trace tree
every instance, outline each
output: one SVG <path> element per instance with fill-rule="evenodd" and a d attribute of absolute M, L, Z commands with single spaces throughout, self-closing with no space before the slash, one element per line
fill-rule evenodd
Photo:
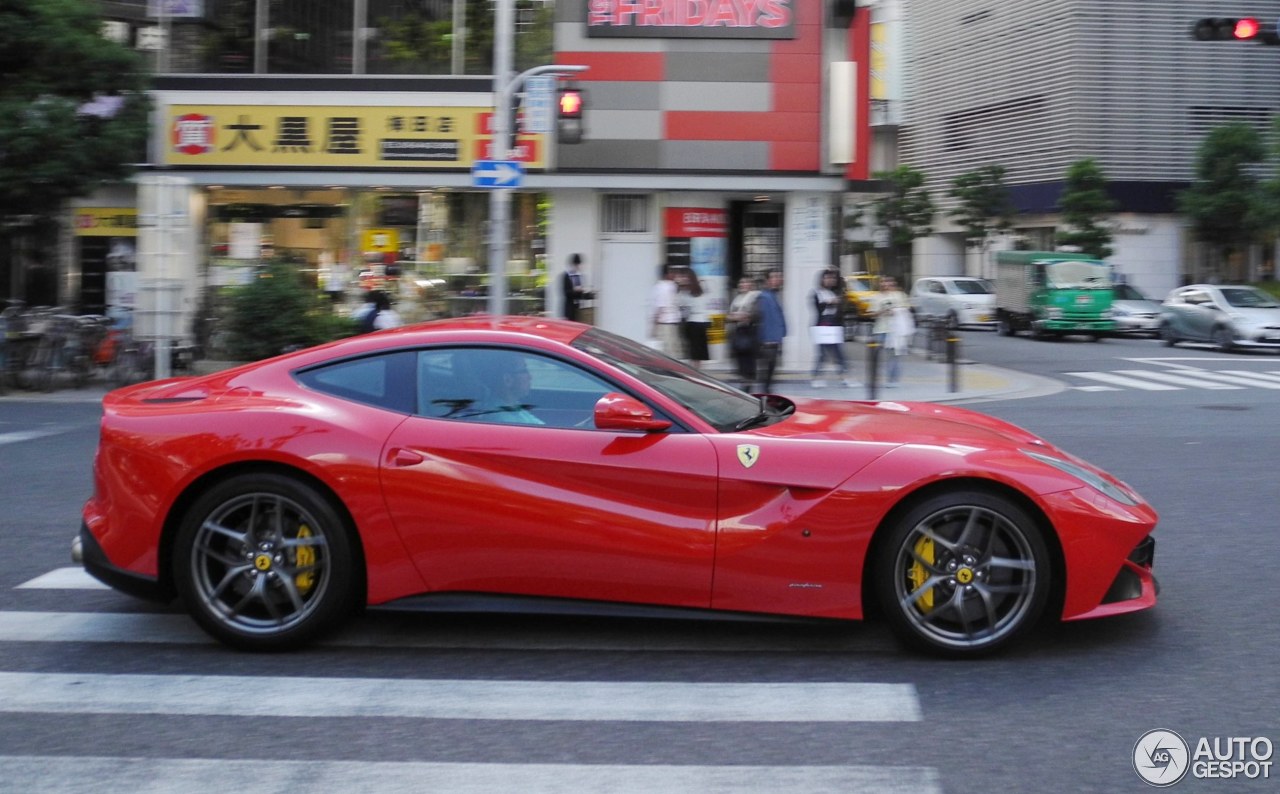
<path fill-rule="evenodd" d="M 885 191 L 870 203 L 875 211 L 877 228 L 885 232 L 890 258 L 886 272 L 906 282 L 906 269 L 902 264 L 904 252 L 908 254 L 915 238 L 931 235 L 933 231 L 931 224 L 935 211 L 933 202 L 928 190 L 923 187 L 925 179 L 924 174 L 908 166 L 901 166 L 892 171 L 874 173 L 874 178 L 883 182 Z"/>
<path fill-rule="evenodd" d="M 122 180 L 132 172 L 132 164 L 144 159 L 149 103 L 142 63 L 131 50 L 101 37 L 97 5 L 89 0 L 0 0 L 0 128 L 0 217 L 24 216 L 51 217 L 58 213 L 66 199 L 87 194 L 102 184 Z"/>
<path fill-rule="evenodd" d="M 948 213 L 964 230 L 965 241 L 969 247 L 985 251 L 991 233 L 1010 230 L 1016 211 L 1008 189 L 1004 182 L 1005 169 L 999 165 L 987 165 L 962 174 L 954 178 L 948 195 L 961 203 Z"/>
<path fill-rule="evenodd" d="M 1114 252 L 1110 245 L 1113 238 L 1111 230 L 1102 223 L 1102 218 L 1115 210 L 1116 202 L 1105 192 L 1106 180 L 1102 169 L 1093 158 L 1085 158 L 1072 164 L 1067 171 L 1064 190 L 1058 204 L 1064 223 L 1068 228 L 1057 233 L 1055 239 L 1059 246 L 1073 246 L 1098 259 L 1106 259 Z"/>
<path fill-rule="evenodd" d="M 1255 128 L 1245 123 L 1237 122 L 1215 127 L 1198 148 L 1193 185 L 1178 195 L 1179 210 L 1187 215 L 1198 238 L 1214 247 L 1220 257 L 1220 262 L 1225 261 L 1233 251 L 1247 248 L 1265 224 L 1267 212 L 1261 205 L 1261 192 L 1251 167 L 1265 159 L 1265 148 L 1260 135 Z"/>

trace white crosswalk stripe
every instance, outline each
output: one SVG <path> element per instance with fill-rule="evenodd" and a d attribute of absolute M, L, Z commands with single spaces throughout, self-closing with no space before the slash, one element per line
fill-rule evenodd
<path fill-rule="evenodd" d="M 1097 383 L 1086 385 L 1076 385 L 1071 388 L 1080 391 L 1114 391 L 1128 389 L 1151 391 L 1172 391 L 1186 389 L 1217 390 L 1236 390 L 1252 388 L 1275 390 L 1280 388 L 1280 373 L 1270 372 L 1252 372 L 1240 370 L 1219 371 L 1185 367 L 1163 370 L 1126 369 L 1106 371 L 1075 371 L 1062 374 Z"/>
<path fill-rule="evenodd" d="M 0 710 L 9 721 L 24 715 L 114 715 L 134 721 L 164 718 L 435 720 L 643 724 L 919 724 L 925 719 L 916 687 L 909 683 L 827 681 L 695 682 L 663 680 L 530 680 L 451 678 L 312 677 L 303 676 L 118 673 L 97 670 L 81 672 L 0 671 Z M 630 793 L 807 791 L 819 794 L 858 791 L 942 794 L 939 772 L 933 767 L 856 764 L 800 765 L 718 764 L 555 763 L 485 762 L 485 758 L 443 761 L 395 761 L 215 758 L 8 755 L 0 748 L 0 790 L 76 792 L 127 791 L 139 794 L 179 791 L 240 792 L 248 780 L 255 791 L 292 793 L 304 779 L 308 788 L 389 792 L 503 792 L 624 791 Z M 212 641 L 184 614 L 28 611 L 0 610 L 0 643 L 208 644 Z M 326 647 L 413 647 L 566 648 L 563 638 L 542 646 L 528 635 L 479 639 L 438 627 L 418 633 L 390 630 L 370 617 L 326 643 Z M 777 645 L 731 637 L 728 644 L 697 632 L 667 643 L 614 636 L 599 644 L 579 636 L 576 649 L 589 653 L 603 648 L 637 651 L 757 649 L 778 653 Z M 25 593 L 98 590 L 103 586 L 76 567 L 66 567 L 33 578 L 14 588 Z M 808 649 L 803 642 L 787 646 L 798 653 Z"/>
<path fill-rule="evenodd" d="M 211 760 L 40 756 L 0 756 L 0 780 L 13 791 L 71 794 L 97 794 L 104 791 L 127 791 L 131 794 L 169 794 L 175 791 L 197 791 L 203 794 L 240 794 L 247 789 L 259 794 L 293 794 L 301 789 L 317 791 L 365 791 L 386 794 L 437 792 L 456 794 L 562 794 L 566 792 L 625 792 L 629 794 L 712 794 L 751 791 L 774 792 L 881 792 L 885 794 L 939 794 L 943 791 L 935 770 L 922 767 L 828 766 L 715 766 L 428 763 L 396 762 Z"/>
<path fill-rule="evenodd" d="M 1095 380 L 1105 383 L 1128 388 L 1155 391 L 1177 390 L 1179 387 L 1167 384 L 1155 383 L 1105 372 L 1069 372 L 1065 374 L 1077 377 Z"/>
<path fill-rule="evenodd" d="M 905 684 L 843 683 L 799 683 L 557 682 L 486 680 L 403 680 L 399 679 L 99 674 L 0 673 L 0 712 L 41 713 L 152 714 L 260 717 L 387 717 L 432 719 L 572 721 L 685 722 L 880 722 L 919 721 L 920 711 L 913 686 Z M 228 698 L 227 692 L 253 692 L 252 698 Z M 593 696 L 582 697 L 588 687 Z"/>

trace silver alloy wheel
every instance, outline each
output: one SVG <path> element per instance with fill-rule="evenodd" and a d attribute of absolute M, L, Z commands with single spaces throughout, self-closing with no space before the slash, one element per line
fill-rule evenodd
<path fill-rule="evenodd" d="M 1040 581 L 1042 574 L 1028 530 L 997 510 L 980 504 L 958 503 L 929 513 L 906 532 L 897 549 L 892 570 L 896 606 L 914 634 L 929 645 L 954 651 L 979 651 L 999 644 L 1038 615 L 1044 589 Z"/>
<path fill-rule="evenodd" d="M 322 604 L 331 580 L 331 555 L 325 526 L 302 504 L 277 492 L 249 492 L 227 499 L 208 513 L 196 531 L 189 557 L 191 580 L 205 614 L 237 633 L 253 635 L 277 635 L 305 622 Z"/>

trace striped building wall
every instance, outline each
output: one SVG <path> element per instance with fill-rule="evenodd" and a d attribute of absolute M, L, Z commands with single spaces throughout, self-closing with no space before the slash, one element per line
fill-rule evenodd
<path fill-rule="evenodd" d="M 829 172 L 822 158 L 824 83 L 822 0 L 796 0 L 794 39 L 589 38 L 586 32 L 587 0 L 563 0 L 556 5 L 555 49 L 557 63 L 589 65 L 579 81 L 588 93 L 587 135 L 583 143 L 559 148 L 558 162 L 562 170 L 765 172 Z"/>
<path fill-rule="evenodd" d="M 1248 121 L 1264 132 L 1280 100 L 1280 48 L 1242 42 L 1196 42 L 1190 35 L 1195 18 L 1254 15 L 1271 24 L 1280 16 L 1278 0 L 934 0 L 903 0 L 905 104 L 900 144 L 901 162 L 925 172 L 941 206 L 950 207 L 945 191 L 955 176 L 985 164 L 1001 164 L 1025 210 L 1050 212 L 1069 164 L 1084 157 L 1096 157 L 1111 181 L 1129 185 L 1127 198 L 1135 211 L 1170 212 L 1172 187 L 1192 179 L 1196 149 L 1213 126 L 1229 121 Z M 1041 185 L 1047 190 L 1016 190 Z"/>

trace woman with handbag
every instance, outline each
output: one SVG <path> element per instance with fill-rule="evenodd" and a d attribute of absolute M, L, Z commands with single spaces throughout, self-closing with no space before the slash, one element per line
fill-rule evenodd
<path fill-rule="evenodd" d="M 847 387 L 855 385 L 846 378 L 847 364 L 844 352 L 844 333 L 846 302 L 846 294 L 839 272 L 834 269 L 826 269 L 820 274 L 818 284 L 810 297 L 815 313 L 815 322 L 811 329 L 811 335 L 817 348 L 812 376 L 812 386 L 818 389 L 827 385 L 821 376 L 824 363 L 829 357 L 835 366 L 841 385 Z"/>

